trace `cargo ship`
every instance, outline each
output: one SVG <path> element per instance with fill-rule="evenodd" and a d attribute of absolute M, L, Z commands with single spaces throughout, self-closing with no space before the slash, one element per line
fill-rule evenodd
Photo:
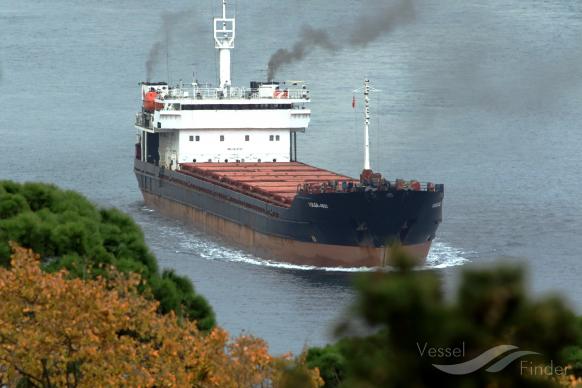
<path fill-rule="evenodd" d="M 214 40 L 219 60 L 219 77 L 217 86 L 203 85 L 194 80 L 192 84 L 171 86 L 165 82 L 141 82 L 141 109 L 136 115 L 137 141 L 135 148 L 134 171 L 146 205 L 159 210 L 163 214 L 190 222 L 207 232 L 218 235 L 260 257 L 294 264 L 327 267 L 381 267 L 391 265 L 395 250 L 403 250 L 421 264 L 425 261 L 438 227 L 442 221 L 443 185 L 402 179 L 388 180 L 370 168 L 368 127 L 370 122 L 370 86 L 367 80 L 363 89 L 364 99 L 363 132 L 364 136 L 363 169 L 359 177 L 355 178 L 298 161 L 297 135 L 307 131 L 311 115 L 309 90 L 304 82 L 250 82 L 249 88 L 231 85 L 231 51 L 234 47 L 236 26 L 235 18 L 227 16 L 227 0 L 222 0 L 222 15 L 213 19 Z"/>

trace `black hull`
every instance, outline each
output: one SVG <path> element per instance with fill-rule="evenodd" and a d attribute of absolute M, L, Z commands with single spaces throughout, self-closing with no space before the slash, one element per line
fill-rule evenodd
<path fill-rule="evenodd" d="M 289 208 L 270 204 L 236 191 L 190 176 L 158 167 L 135 159 L 135 173 L 146 203 L 157 208 L 170 215 L 184 218 L 245 246 L 253 252 L 279 260 L 308 265 L 379 266 L 390 264 L 390 247 L 397 245 L 407 249 L 421 262 L 425 259 L 442 217 L 443 192 L 401 190 L 388 192 L 372 191 L 298 194 Z"/>

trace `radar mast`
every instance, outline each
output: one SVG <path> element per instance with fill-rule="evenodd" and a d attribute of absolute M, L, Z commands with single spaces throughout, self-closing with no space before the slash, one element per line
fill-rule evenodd
<path fill-rule="evenodd" d="M 219 69 L 219 88 L 226 89 L 231 86 L 231 59 L 230 50 L 234 49 L 235 33 L 235 18 L 227 18 L 226 14 L 227 2 L 226 0 L 221 0 L 222 4 L 222 18 L 213 18 L 214 31 L 215 48 L 219 50 Z"/>

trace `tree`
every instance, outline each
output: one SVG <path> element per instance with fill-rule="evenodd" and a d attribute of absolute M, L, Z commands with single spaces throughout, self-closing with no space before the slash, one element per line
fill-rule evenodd
<path fill-rule="evenodd" d="M 362 274 L 356 281 L 358 296 L 350 315 L 337 330 L 343 339 L 327 347 L 309 349 L 307 357 L 307 366 L 320 369 L 327 387 L 424 387 L 441 386 L 478 387 L 547 387 L 576 380 L 576 375 L 537 373 L 547 366 L 569 366 L 569 372 L 580 373 L 574 368 L 582 366 L 582 324 L 559 297 L 550 297 L 536 300 L 528 297 L 524 284 L 523 270 L 515 266 L 503 265 L 487 270 L 466 269 L 463 274 L 455 303 L 444 299 L 439 275 L 432 271 L 413 271 L 405 264 L 399 270 L 387 273 Z M 518 346 L 521 350 L 538 352 L 540 355 L 526 355 L 496 373 L 487 372 L 484 367 L 467 375 L 451 375 L 435 368 L 433 364 L 442 365 L 455 364 L 470 360 L 489 349 L 504 344 Z M 463 349 L 467 352 L 460 359 L 446 353 L 447 349 Z M 362 322 L 368 335 L 357 334 L 356 327 L 361 334 Z M 497 356 L 486 367 L 503 358 Z M 439 351 L 427 353 L 429 347 Z"/>
<path fill-rule="evenodd" d="M 159 303 L 145 298 L 136 291 L 142 281 L 137 274 L 124 274 L 110 268 L 107 278 L 98 276 L 94 279 L 71 278 L 66 270 L 49 273 L 42 272 L 38 262 L 39 258 L 29 250 L 15 246 L 10 269 L 0 269 L 0 379 L 0 385 L 36 387 L 139 386 L 247 387 L 254 386 L 290 387 L 285 382 L 290 374 L 280 365 L 293 365 L 294 370 L 308 371 L 302 376 L 307 387 L 319 387 L 322 383 L 316 370 L 309 370 L 300 362 L 271 356 L 264 341 L 245 335 L 231 341 L 225 331 L 216 327 L 204 336 L 193 321 L 178 319 L 173 311 L 164 315 L 158 313 Z"/>
<path fill-rule="evenodd" d="M 165 313 L 173 311 L 180 316 L 196 321 L 200 330 L 210 330 L 215 324 L 214 314 L 210 306 L 204 298 L 196 293 L 189 279 L 167 272 L 160 274 L 156 260 L 144 243 L 143 233 L 130 217 L 115 209 L 99 209 L 78 193 L 60 190 L 55 186 L 37 183 L 18 184 L 10 181 L 0 181 L 0 266 L 9 266 L 10 252 L 9 242 L 14 241 L 33 250 L 41 255 L 45 271 L 56 271 L 66 268 L 71 276 L 83 278 L 90 276 L 106 276 L 105 269 L 111 266 L 122 272 L 139 274 L 144 282 L 141 290 L 150 294 L 160 302 L 160 311 Z"/>

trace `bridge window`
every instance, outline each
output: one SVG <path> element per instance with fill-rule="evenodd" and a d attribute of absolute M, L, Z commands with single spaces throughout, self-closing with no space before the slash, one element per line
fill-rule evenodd
<path fill-rule="evenodd" d="M 276 135 L 276 141 L 280 141 L 280 135 Z"/>
<path fill-rule="evenodd" d="M 224 135 L 220 135 L 220 140 L 222 143 L 225 139 L 225 136 Z"/>
<path fill-rule="evenodd" d="M 189 136 L 189 140 L 190 142 L 194 141 L 194 136 Z"/>
<path fill-rule="evenodd" d="M 195 139 L 198 143 L 200 140 L 200 136 L 195 136 Z"/>
<path fill-rule="evenodd" d="M 249 135 L 245 135 L 245 141 L 248 141 L 246 142 L 250 141 L 250 136 Z"/>
<path fill-rule="evenodd" d="M 269 140 L 272 141 L 274 140 L 274 136 L 272 135 L 270 135 Z"/>

